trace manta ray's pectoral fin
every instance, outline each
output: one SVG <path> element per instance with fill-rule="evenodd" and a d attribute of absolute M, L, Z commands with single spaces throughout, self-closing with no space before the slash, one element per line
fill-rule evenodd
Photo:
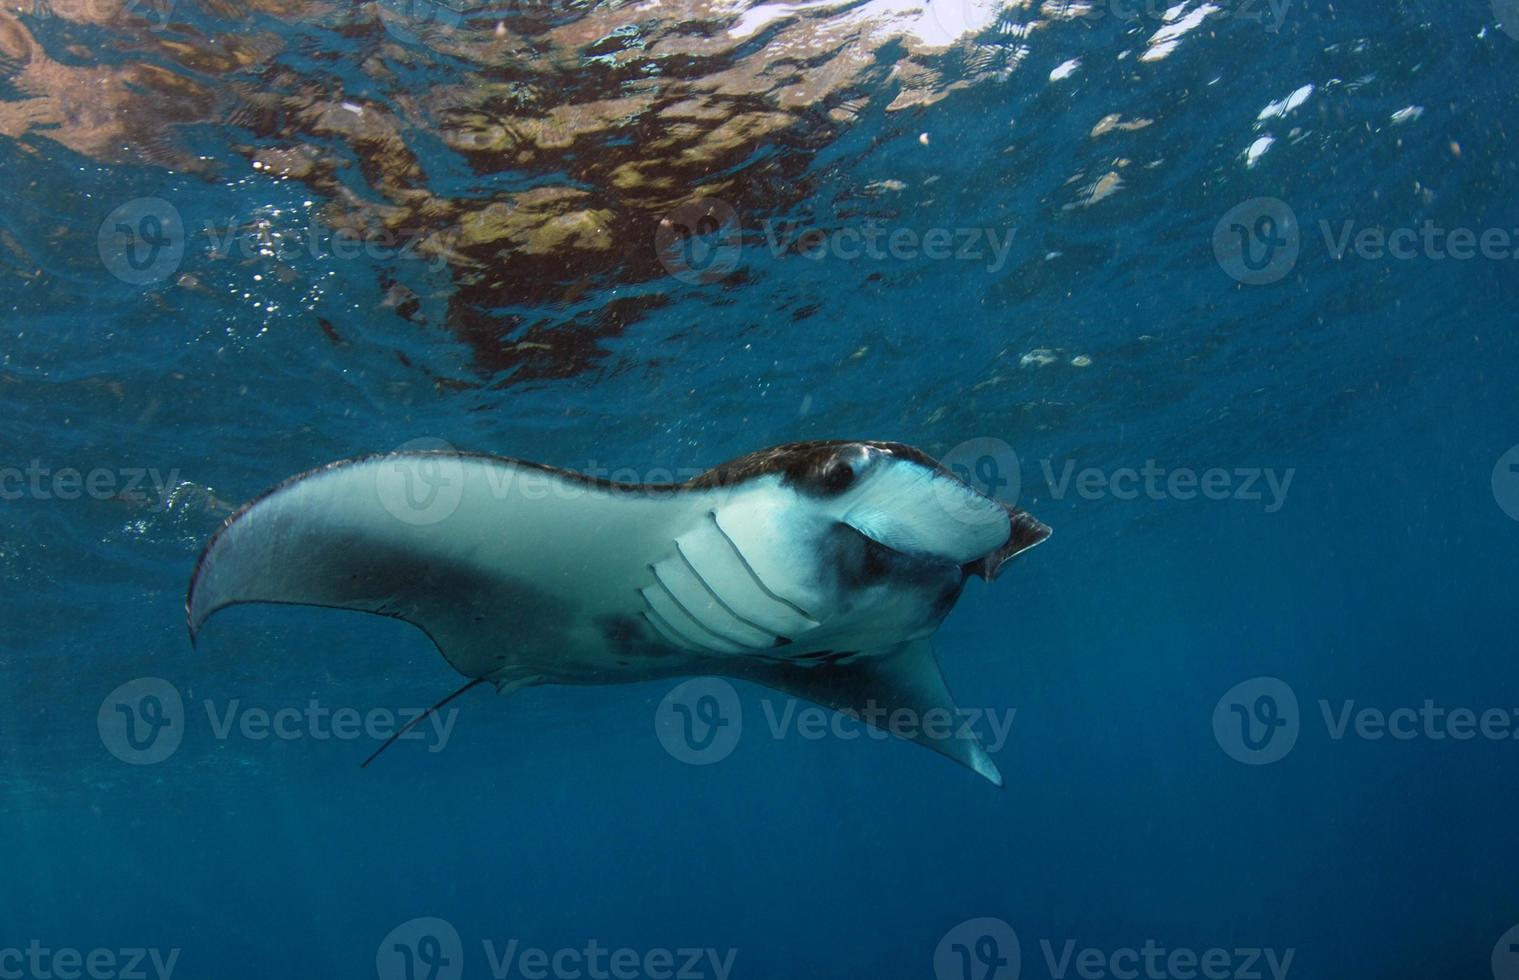
<path fill-rule="evenodd" d="M 893 735 L 911 740 L 958 762 L 1001 788 L 1002 776 L 948 690 L 928 639 L 911 641 L 882 652 L 867 652 L 848 660 L 822 666 L 805 666 L 769 661 L 744 661 L 734 664 L 733 675 L 843 712 Z"/>
<path fill-rule="evenodd" d="M 520 543 L 527 527 L 549 533 L 577 526 L 597 527 L 608 512 L 598 507 L 600 499 L 562 487 L 530 498 L 510 491 L 525 479 L 508 462 L 442 454 L 401 454 L 339 462 L 293 478 L 241 509 L 212 537 L 197 563 L 187 596 L 186 609 L 191 641 L 216 611 L 244 603 L 298 604 L 361 611 L 403 620 L 423 629 L 449 664 L 465 677 L 515 682 L 513 649 L 559 649 L 566 643 L 562 630 L 576 602 L 572 591 L 549 588 L 543 580 L 537 550 Z"/>

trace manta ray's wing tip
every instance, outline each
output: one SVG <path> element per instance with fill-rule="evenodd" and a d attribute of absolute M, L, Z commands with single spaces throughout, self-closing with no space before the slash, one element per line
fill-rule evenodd
<path fill-rule="evenodd" d="M 999 769 L 991 759 L 983 755 L 982 759 L 973 767 L 975 772 L 999 789 L 1005 789 L 1005 781 Z"/>

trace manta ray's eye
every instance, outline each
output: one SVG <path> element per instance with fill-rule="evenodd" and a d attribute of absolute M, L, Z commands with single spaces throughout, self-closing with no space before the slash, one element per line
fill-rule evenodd
<path fill-rule="evenodd" d="M 827 493 L 836 494 L 846 490 L 854 481 L 856 477 L 856 472 L 853 465 L 847 460 L 840 458 L 830 462 L 824 470 L 820 477 L 821 488 Z"/>

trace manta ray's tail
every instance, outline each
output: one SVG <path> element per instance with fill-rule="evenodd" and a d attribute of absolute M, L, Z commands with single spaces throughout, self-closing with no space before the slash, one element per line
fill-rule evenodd
<path fill-rule="evenodd" d="M 386 749 L 408 731 L 464 693 L 479 684 L 484 683 L 485 678 L 473 678 L 400 728 L 361 764 L 361 768 L 365 768 Z"/>

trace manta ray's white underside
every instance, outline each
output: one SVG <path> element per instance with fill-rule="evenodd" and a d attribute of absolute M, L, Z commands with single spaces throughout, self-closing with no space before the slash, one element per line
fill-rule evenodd
<path fill-rule="evenodd" d="M 869 707 L 956 710 L 926 641 L 958 593 L 965 565 L 999 549 L 1013 531 L 1007 511 L 945 473 L 894 460 L 870 468 L 847 493 L 825 498 L 800 492 L 774 472 L 708 489 L 607 484 L 515 460 L 448 453 L 407 453 L 341 462 L 292 479 L 244 508 L 211 540 L 197 568 L 186 605 L 192 637 L 216 609 L 247 602 L 298 603 L 361 610 L 408 620 L 425 630 L 456 671 L 509 689 L 525 684 L 598 684 L 707 673 L 748 679 L 840 709 L 865 713 Z M 1000 784 L 997 770 L 975 739 L 918 740 Z"/>

